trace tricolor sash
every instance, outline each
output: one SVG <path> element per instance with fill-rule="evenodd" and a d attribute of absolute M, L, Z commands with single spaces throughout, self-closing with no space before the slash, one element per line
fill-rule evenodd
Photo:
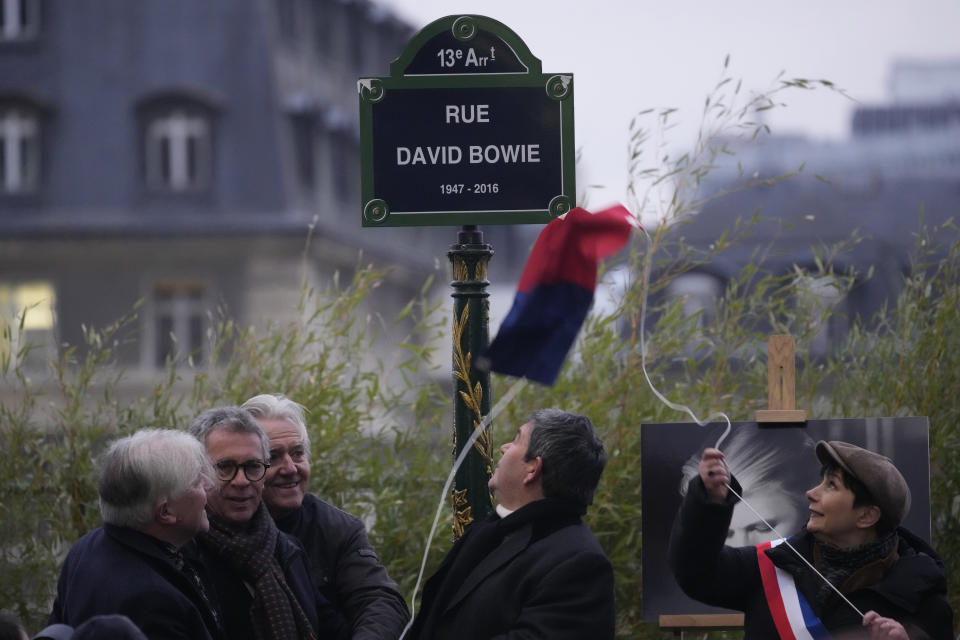
<path fill-rule="evenodd" d="M 797 588 L 792 575 L 775 565 L 764 551 L 782 543 L 786 539 L 779 539 L 757 545 L 757 557 L 765 595 L 772 617 L 781 640 L 825 640 L 831 637 L 802 593 Z"/>

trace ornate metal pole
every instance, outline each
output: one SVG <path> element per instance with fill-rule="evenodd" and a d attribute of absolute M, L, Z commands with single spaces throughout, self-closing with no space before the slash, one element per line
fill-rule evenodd
<path fill-rule="evenodd" d="M 482 232 L 474 225 L 464 225 L 459 232 L 457 243 L 451 246 L 448 255 L 453 268 L 452 295 L 454 299 L 453 329 L 454 427 L 454 460 L 459 455 L 465 443 L 490 409 L 490 375 L 474 368 L 474 361 L 489 343 L 489 313 L 487 265 L 494 252 L 492 246 L 483 242 Z M 476 519 L 483 519 L 492 509 L 488 483 L 493 467 L 491 435 L 489 430 L 474 443 L 474 451 L 468 454 L 456 475 L 453 488 L 454 520 L 453 531 L 456 540 L 463 534 L 464 527 Z"/>

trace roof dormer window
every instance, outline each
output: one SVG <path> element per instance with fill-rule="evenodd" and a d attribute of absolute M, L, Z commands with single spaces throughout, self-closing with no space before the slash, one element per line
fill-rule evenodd
<path fill-rule="evenodd" d="M 39 117 L 35 110 L 20 106 L 0 106 L 0 194 L 19 194 L 35 192 L 39 182 L 39 142 L 40 130 Z"/>
<path fill-rule="evenodd" d="M 207 187 L 210 177 L 210 130 L 209 119 L 198 112 L 176 108 L 150 119 L 146 131 L 146 158 L 147 184 L 154 189 L 173 192 L 199 191 Z"/>
<path fill-rule="evenodd" d="M 39 32 L 39 0 L 0 0 L 0 42 L 29 40 L 35 38 Z"/>
<path fill-rule="evenodd" d="M 216 97 L 196 90 L 177 88 L 153 92 L 139 101 L 137 107 L 142 133 L 143 172 L 145 185 L 150 192 L 161 194 L 192 194 L 208 192 L 212 187 L 214 176 L 214 121 L 220 107 Z"/>

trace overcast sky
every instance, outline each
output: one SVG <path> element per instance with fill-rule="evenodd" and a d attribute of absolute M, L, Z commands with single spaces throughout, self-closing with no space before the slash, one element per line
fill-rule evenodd
<path fill-rule="evenodd" d="M 679 126 L 666 135 L 671 148 L 688 147 L 696 133 L 704 98 L 721 76 L 724 57 L 730 56 L 730 74 L 743 80 L 743 89 L 767 89 L 782 70 L 787 77 L 824 78 L 834 82 L 860 103 L 873 105 L 888 101 L 887 79 L 891 62 L 898 59 L 960 59 L 960 0 L 806 0 L 802 2 L 681 0 L 377 0 L 418 28 L 447 15 L 470 12 L 494 18 L 514 30 L 541 62 L 544 73 L 573 72 L 575 79 L 576 145 L 582 150 L 580 192 L 588 185 L 604 184 L 605 188 L 589 190 L 591 209 L 625 199 L 627 178 L 626 145 L 631 117 L 645 108 L 679 108 Z M 787 108 L 768 113 L 767 121 L 775 134 L 800 133 L 819 139 L 840 139 L 847 136 L 854 102 L 829 91 L 789 94 Z M 382 75 L 389 73 L 385 60 Z"/>

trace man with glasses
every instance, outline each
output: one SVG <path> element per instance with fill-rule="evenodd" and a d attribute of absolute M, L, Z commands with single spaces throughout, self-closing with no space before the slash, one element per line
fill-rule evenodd
<path fill-rule="evenodd" d="M 98 494 L 104 525 L 86 534 L 71 548 L 61 571 L 49 624 L 77 626 L 96 616 L 119 614 L 127 616 L 150 638 L 197 640 L 215 640 L 223 637 L 219 616 L 214 598 L 202 579 L 202 569 L 180 552 L 197 534 L 207 530 L 206 491 L 212 472 L 202 446 L 186 433 L 174 430 L 146 429 L 114 442 L 98 460 Z"/>
<path fill-rule="evenodd" d="M 310 577 L 307 559 L 302 548 L 295 539 L 279 531 L 261 501 L 266 471 L 269 466 L 269 442 L 263 430 L 248 412 L 238 407 L 221 407 L 202 412 L 191 424 L 190 433 L 204 445 L 218 482 L 207 494 L 207 510 L 211 528 L 198 539 L 201 556 L 211 575 L 224 617 L 224 629 L 231 639 L 271 639 L 335 637 L 338 632 L 335 613 L 330 604 L 319 595 Z"/>

